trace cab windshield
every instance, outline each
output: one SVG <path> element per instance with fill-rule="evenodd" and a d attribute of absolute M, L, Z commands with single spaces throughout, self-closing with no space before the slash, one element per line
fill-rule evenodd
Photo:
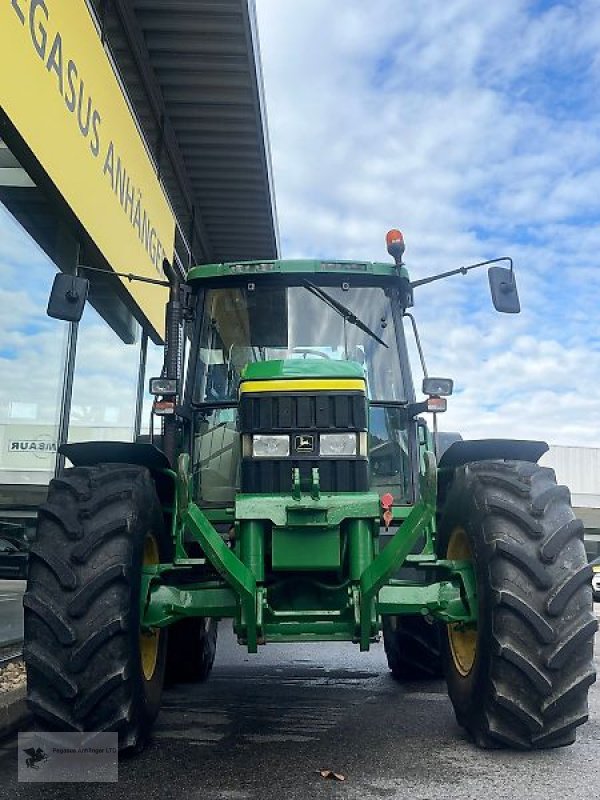
<path fill-rule="evenodd" d="M 405 401 L 407 397 L 400 368 L 398 341 L 402 341 L 402 330 L 396 332 L 389 293 L 383 287 L 349 287 L 345 284 L 319 287 L 314 284 L 292 286 L 257 283 L 237 287 L 210 289 L 204 292 L 194 395 L 194 403 L 235 402 L 242 370 L 249 362 L 288 359 L 349 360 L 363 365 L 370 399 L 376 401 Z M 318 288 L 335 301 L 333 305 L 317 292 Z M 340 311 L 340 306 L 352 313 L 348 315 Z"/>

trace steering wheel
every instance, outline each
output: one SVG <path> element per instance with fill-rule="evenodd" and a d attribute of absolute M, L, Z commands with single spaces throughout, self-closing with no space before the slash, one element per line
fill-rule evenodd
<path fill-rule="evenodd" d="M 332 360 L 330 355 L 326 353 L 320 351 L 316 351 L 308 348 L 298 347 L 294 347 L 291 352 L 292 354 L 296 353 L 303 354 L 305 359 L 307 355 L 316 356 L 330 360 Z"/>

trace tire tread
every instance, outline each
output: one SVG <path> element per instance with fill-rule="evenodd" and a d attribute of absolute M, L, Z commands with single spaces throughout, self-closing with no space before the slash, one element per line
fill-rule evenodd
<path fill-rule="evenodd" d="M 150 691 L 142 679 L 137 643 L 139 619 L 135 598 L 139 596 L 139 586 L 134 585 L 134 563 L 140 570 L 144 536 L 151 529 L 164 547 L 168 547 L 160 505 L 152 478 L 147 468 L 131 465 L 104 464 L 93 467 L 74 467 L 50 483 L 47 501 L 41 509 L 24 600 L 24 654 L 28 683 L 28 703 L 35 718 L 52 729 L 84 731 L 117 730 L 120 748 L 140 748 L 147 739 L 161 693 L 142 694 Z M 163 639 L 157 682 L 151 685 L 160 687 L 166 652 Z"/>
<path fill-rule="evenodd" d="M 587 720 L 587 693 L 596 678 L 592 660 L 593 638 L 598 626 L 592 610 L 590 580 L 592 572 L 585 555 L 582 523 L 573 516 L 568 487 L 557 485 L 554 470 L 526 462 L 499 461 L 470 463 L 457 470 L 454 483 L 448 494 L 440 528 L 440 538 L 447 538 L 457 524 L 469 529 L 480 563 L 479 589 L 482 593 L 485 635 L 491 646 L 481 657 L 486 665 L 478 674 L 479 695 L 465 705 L 464 685 L 454 676 L 448 645 L 444 648 L 450 693 L 459 719 L 480 746 L 538 749 L 562 746 L 574 742 L 577 728 Z"/>

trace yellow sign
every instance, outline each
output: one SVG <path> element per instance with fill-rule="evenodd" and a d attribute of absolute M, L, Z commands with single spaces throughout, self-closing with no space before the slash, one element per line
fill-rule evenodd
<path fill-rule="evenodd" d="M 0 0 L 0 105 L 103 255 L 114 270 L 162 278 L 162 258 L 172 259 L 175 227 L 174 218 L 134 120 L 84 0 Z M 157 331 L 163 333 L 166 290 L 160 287 L 124 281 L 127 289 Z"/>

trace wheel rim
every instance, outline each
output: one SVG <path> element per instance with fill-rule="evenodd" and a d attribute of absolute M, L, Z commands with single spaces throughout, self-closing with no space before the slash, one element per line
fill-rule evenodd
<path fill-rule="evenodd" d="M 461 676 L 466 677 L 472 670 L 477 652 L 478 630 L 472 627 L 466 628 L 460 623 L 451 623 L 447 627 L 450 650 L 455 668 Z M 447 551 L 447 558 L 451 560 L 473 560 L 471 547 L 466 533 L 463 528 L 458 527 L 451 533 Z"/>
<path fill-rule="evenodd" d="M 147 681 L 151 680 L 154 674 L 158 657 L 160 634 L 160 629 L 152 629 L 148 631 L 140 631 L 139 640 L 139 644 L 142 669 L 144 676 Z M 147 534 L 144 543 L 143 562 L 143 566 L 160 563 L 157 539 L 151 534 Z"/>

